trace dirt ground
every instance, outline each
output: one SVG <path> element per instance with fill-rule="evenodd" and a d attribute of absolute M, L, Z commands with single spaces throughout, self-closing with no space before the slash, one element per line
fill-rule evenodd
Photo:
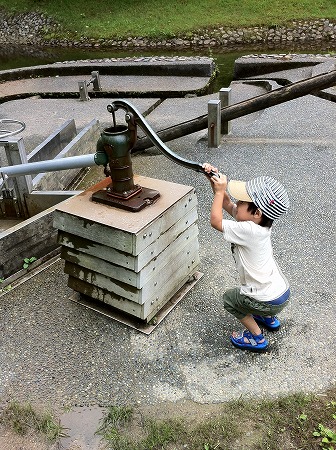
<path fill-rule="evenodd" d="M 0 450 L 104 450 L 104 446 L 99 437 L 94 435 L 99 425 L 99 421 L 104 413 L 104 409 L 96 407 L 84 407 L 82 408 L 75 408 L 71 411 L 63 414 L 59 416 L 62 424 L 66 428 L 65 432 L 68 436 L 60 440 L 60 442 L 53 444 L 48 443 L 43 436 L 34 433 L 24 436 L 20 436 L 13 431 L 0 426 Z M 189 401 L 179 402 L 181 403 L 166 402 L 161 404 L 141 407 L 135 409 L 134 413 L 138 417 L 140 422 L 142 417 L 155 417 L 156 420 L 163 420 L 171 418 L 179 418 L 183 417 L 186 422 L 194 423 L 203 421 L 212 416 L 219 414 L 222 408 L 222 404 L 199 404 Z M 135 435 L 140 431 L 135 428 L 130 432 Z"/>
<path fill-rule="evenodd" d="M 41 438 L 33 434 L 26 436 L 21 436 L 17 435 L 14 431 L 3 428 L 5 427 L 0 427 L 0 448 L 3 450 L 51 450 L 53 447 L 50 446 Z M 56 449 L 58 447 L 54 447 Z"/>

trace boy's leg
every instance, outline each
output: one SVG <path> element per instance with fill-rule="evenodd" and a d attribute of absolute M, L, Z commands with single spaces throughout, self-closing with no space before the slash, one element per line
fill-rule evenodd
<path fill-rule="evenodd" d="M 257 323 L 254 319 L 252 315 L 246 315 L 244 318 L 240 319 L 240 321 L 244 326 L 246 328 L 254 335 L 258 335 L 262 334 L 262 331 Z M 260 341 L 262 342 L 265 340 L 263 339 Z"/>
<path fill-rule="evenodd" d="M 262 333 L 262 332 L 259 326 L 252 316 L 253 307 L 251 311 L 250 299 L 245 296 L 240 294 L 239 289 L 235 288 L 236 289 L 231 289 L 225 292 L 224 297 L 224 305 L 225 309 L 237 318 L 251 334 L 249 335 L 246 333 L 237 333 L 233 332 L 231 338 L 232 343 L 238 347 L 253 350 L 253 346 L 251 346 L 251 337 L 253 341 L 257 340 L 258 344 L 254 351 L 260 347 L 266 348 L 268 344 Z"/>

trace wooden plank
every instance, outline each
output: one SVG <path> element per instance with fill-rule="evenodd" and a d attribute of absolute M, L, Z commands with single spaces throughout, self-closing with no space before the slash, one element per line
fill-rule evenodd
<path fill-rule="evenodd" d="M 96 312 L 137 330 L 147 335 L 151 334 L 155 329 L 167 316 L 203 276 L 203 273 L 196 271 L 183 285 L 157 313 L 155 313 L 155 321 L 142 321 L 135 317 L 126 314 L 102 302 L 100 302 L 76 292 L 70 297 L 70 300 Z"/>
<path fill-rule="evenodd" d="M 126 298 L 137 303 L 143 304 L 149 299 L 157 295 L 165 284 L 170 282 L 176 276 L 177 268 L 184 268 L 185 272 L 188 273 L 188 265 L 193 261 L 199 264 L 199 254 L 198 256 L 199 246 L 197 236 L 192 240 L 190 240 L 190 244 L 181 249 L 172 257 L 166 261 L 167 263 L 160 271 L 152 276 L 142 288 L 137 288 L 97 272 L 96 270 L 88 269 L 82 266 L 66 261 L 65 264 L 64 272 L 73 277 L 82 280 Z"/>
<path fill-rule="evenodd" d="M 135 271 L 137 257 L 109 246 L 84 238 L 84 237 L 72 234 L 65 231 L 58 230 L 58 243 L 63 246 L 94 256 L 126 268 Z"/>
<path fill-rule="evenodd" d="M 152 302 L 156 303 L 161 301 L 165 296 L 164 291 L 172 286 L 174 294 L 176 292 L 175 287 L 179 283 L 183 275 L 187 277 L 194 272 L 200 263 L 199 254 L 199 248 L 198 241 L 195 241 L 192 249 L 190 249 L 190 254 L 185 248 L 185 255 L 183 250 L 180 255 L 177 255 L 173 262 L 166 265 L 165 267 L 157 277 L 152 277 L 148 283 L 143 287 L 142 292 L 143 298 L 145 299 L 144 304 L 148 306 Z M 147 312 L 145 316 L 147 318 Z M 161 281 L 161 279 L 166 281 Z"/>
<path fill-rule="evenodd" d="M 22 268 L 24 258 L 33 256 L 40 258 L 58 247 L 57 240 L 57 232 L 53 227 L 52 223 L 53 219 L 52 215 L 54 208 L 49 209 L 35 216 L 20 223 L 0 234 L 0 278 L 7 278 Z"/>
<path fill-rule="evenodd" d="M 59 230 L 58 235 L 58 242 L 60 245 L 75 249 L 79 251 L 102 259 L 137 272 L 138 272 L 154 258 L 158 256 L 162 251 L 182 233 L 186 230 L 186 220 L 192 227 L 198 220 L 197 208 L 195 207 L 179 220 L 163 234 L 159 236 L 156 240 L 142 251 L 139 255 L 135 256 L 129 254 L 108 246 L 86 239 L 82 237 Z"/>
<path fill-rule="evenodd" d="M 54 226 L 60 230 L 82 237 L 133 255 L 137 255 L 163 234 L 190 210 L 197 206 L 197 197 L 192 187 L 138 176 L 134 178 L 136 183 L 154 190 L 156 185 L 160 186 L 161 197 L 153 204 L 136 213 L 126 211 L 113 207 L 95 203 L 90 200 L 93 189 L 107 185 L 108 181 L 104 180 L 99 184 L 79 195 L 65 202 L 55 211 L 54 220 Z"/>
<path fill-rule="evenodd" d="M 127 285 L 141 289 L 155 274 L 159 274 L 163 267 L 170 263 L 175 264 L 174 260 L 181 250 L 189 251 L 198 248 L 198 239 L 197 241 L 198 229 L 196 225 L 192 230 L 186 229 L 178 238 L 165 248 L 163 252 L 156 257 L 140 271 L 136 272 L 88 254 L 67 247 L 63 247 L 61 253 L 61 257 L 65 260 L 77 265 L 81 268 L 86 268 L 121 282 Z"/>
<path fill-rule="evenodd" d="M 54 227 L 61 231 L 65 231 L 70 233 L 99 243 L 131 254 L 133 246 L 133 235 L 126 233 L 122 230 L 98 224 L 95 221 L 73 215 L 56 210 L 54 214 Z M 115 211 L 111 210 L 111 214 L 115 214 Z"/>
<path fill-rule="evenodd" d="M 110 276 L 114 279 L 134 287 L 138 287 L 139 281 L 139 274 L 133 271 L 117 265 L 105 261 L 99 258 L 83 253 L 76 251 L 78 250 L 62 247 L 61 254 L 61 258 L 80 267 L 86 268 L 97 272 L 107 276 Z"/>
<path fill-rule="evenodd" d="M 140 253 L 145 250 L 148 246 L 154 242 L 170 228 L 180 219 L 184 217 L 187 211 L 193 209 L 197 204 L 197 198 L 195 194 L 191 194 L 189 193 L 177 202 L 160 216 L 158 219 L 148 224 L 141 232 L 136 235 L 136 239 L 134 241 L 134 254 L 138 255 Z M 185 228 L 190 225 L 188 217 L 185 220 Z"/>
<path fill-rule="evenodd" d="M 94 285 L 70 276 L 68 282 L 68 286 L 78 292 L 110 305 L 119 310 L 143 320 L 149 321 L 170 299 L 186 282 L 197 270 L 196 260 L 195 263 L 190 265 L 187 273 L 183 270 L 176 271 L 176 277 L 170 283 L 166 283 L 157 296 L 150 299 L 145 303 L 141 305 L 108 291 L 100 288 Z"/>
<path fill-rule="evenodd" d="M 187 211 L 186 215 L 185 215 L 164 232 L 158 236 L 156 240 L 146 247 L 143 251 L 139 253 L 137 258 L 135 271 L 142 270 L 144 266 L 148 264 L 151 258 L 155 258 L 171 243 L 175 240 L 183 233 L 187 230 L 189 231 L 184 235 L 186 239 L 192 239 L 193 236 L 196 236 L 196 231 L 193 235 L 193 228 L 197 228 L 197 235 L 198 233 L 198 229 L 197 225 L 198 219 L 197 207 L 196 206 L 192 209 Z"/>

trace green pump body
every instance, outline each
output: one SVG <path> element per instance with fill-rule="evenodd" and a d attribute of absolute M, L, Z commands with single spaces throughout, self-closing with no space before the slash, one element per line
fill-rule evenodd
<path fill-rule="evenodd" d="M 112 182 L 107 191 L 108 195 L 126 199 L 134 195 L 141 190 L 140 186 L 134 184 L 131 157 L 131 151 L 136 141 L 136 129 L 132 129 L 124 125 L 117 125 L 115 126 L 104 129 L 98 141 L 96 150 L 97 154 L 105 153 L 107 156 L 109 167 L 109 172 Z"/>

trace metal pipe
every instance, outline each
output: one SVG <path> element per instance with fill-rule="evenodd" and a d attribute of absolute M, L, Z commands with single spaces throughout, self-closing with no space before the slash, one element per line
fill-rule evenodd
<path fill-rule="evenodd" d="M 43 161 L 17 165 L 0 167 L 0 172 L 4 174 L 8 177 L 14 177 L 18 175 L 24 175 L 33 174 L 63 170 L 88 167 L 96 165 L 104 165 L 105 162 L 101 160 L 97 157 L 97 153 L 93 154 L 83 155 L 61 158 L 50 160 Z M 107 157 L 106 162 L 107 164 Z"/>
<path fill-rule="evenodd" d="M 24 122 L 18 120 L 10 119 L 0 119 L 0 127 L 3 123 L 5 124 L 9 124 L 11 125 L 16 124 L 20 125 L 20 128 L 16 130 L 11 131 L 7 130 L 4 130 L 0 129 L 0 139 L 17 134 L 21 132 L 25 129 L 26 126 Z"/>

